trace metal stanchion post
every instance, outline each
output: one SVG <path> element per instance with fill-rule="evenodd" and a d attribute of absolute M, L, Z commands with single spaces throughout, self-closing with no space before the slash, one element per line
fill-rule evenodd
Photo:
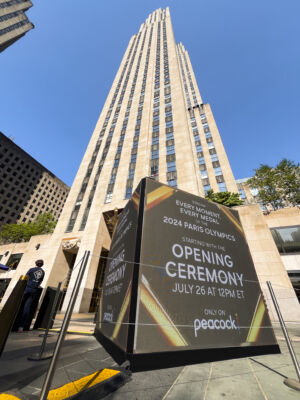
<path fill-rule="evenodd" d="M 36 361 L 45 360 L 50 358 L 54 355 L 53 354 L 52 352 L 48 352 L 43 355 L 44 350 L 46 345 L 46 341 L 48 336 L 48 334 L 54 315 L 59 298 L 61 285 L 62 285 L 62 282 L 59 282 L 57 288 L 57 289 L 50 313 L 48 321 L 47 326 L 43 339 L 41 347 L 39 353 L 33 355 L 28 357 L 28 360 Z"/>
<path fill-rule="evenodd" d="M 285 384 L 290 387 L 296 390 L 300 390 L 300 369 L 295 353 L 284 322 L 278 303 L 270 281 L 266 281 L 267 285 L 271 295 L 272 300 L 274 304 L 275 309 L 278 316 L 281 327 L 286 340 L 289 351 L 296 370 L 296 371 L 298 377 L 298 381 L 295 380 L 290 378 L 286 378 L 284 381 Z"/>
<path fill-rule="evenodd" d="M 48 395 L 55 369 L 55 368 L 63 341 L 66 333 L 73 310 L 78 293 L 79 289 L 86 267 L 89 257 L 91 251 L 85 251 L 80 268 L 71 296 L 66 312 L 62 325 L 61 330 L 58 337 L 54 351 L 43 385 L 40 396 L 40 400 L 46 400 Z"/>

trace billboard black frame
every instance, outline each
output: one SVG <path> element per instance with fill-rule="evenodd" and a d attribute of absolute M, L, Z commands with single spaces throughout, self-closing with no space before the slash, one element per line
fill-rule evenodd
<path fill-rule="evenodd" d="M 280 354 L 280 349 L 278 344 L 271 345 L 231 347 L 196 349 L 169 351 L 145 353 L 133 353 L 135 333 L 135 326 L 137 307 L 138 285 L 140 259 L 141 251 L 143 222 L 144 218 L 146 182 L 149 178 L 143 178 L 140 182 L 140 196 L 138 216 L 135 254 L 130 305 L 128 338 L 127 343 L 127 351 L 123 350 L 115 343 L 104 335 L 98 327 L 95 328 L 94 335 L 104 348 L 119 365 L 129 360 L 131 372 L 136 372 L 183 366 L 201 363 L 219 361 L 269 354 Z"/>
<path fill-rule="evenodd" d="M 113 358 L 119 365 L 123 364 L 125 361 L 129 361 L 131 372 L 137 372 L 169 368 L 201 363 L 218 361 L 270 354 L 279 354 L 280 350 L 278 345 L 273 345 L 257 346 L 218 348 L 191 350 L 183 350 L 153 353 L 136 354 L 123 351 L 123 350 L 112 341 L 102 334 L 100 330 L 96 328 L 94 335 L 104 348 Z"/>

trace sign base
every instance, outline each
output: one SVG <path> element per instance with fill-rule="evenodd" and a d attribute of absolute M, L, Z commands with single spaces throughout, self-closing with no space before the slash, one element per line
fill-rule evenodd
<path fill-rule="evenodd" d="M 300 391 L 300 382 L 294 379 L 290 378 L 286 378 L 284 381 L 284 384 L 291 388 L 295 390 Z"/>
<path fill-rule="evenodd" d="M 256 356 L 268 354 L 279 354 L 280 350 L 278 345 L 239 347 L 234 347 L 219 349 L 204 349 L 196 350 L 153 353 L 134 354 L 126 353 L 103 335 L 101 333 L 97 328 L 95 331 L 95 337 L 104 348 L 119 365 L 128 360 L 130 364 L 130 370 L 133 372 L 137 372 L 176 367 L 194 364 L 198 364 L 208 362 L 222 361 L 230 359 L 235 359 L 239 358 Z"/>

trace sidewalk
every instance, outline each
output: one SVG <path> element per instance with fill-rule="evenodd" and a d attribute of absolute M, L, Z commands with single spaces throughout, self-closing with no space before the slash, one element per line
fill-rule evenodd
<path fill-rule="evenodd" d="M 276 326 L 275 331 L 278 339 L 282 354 L 271 355 L 209 363 L 145 372 L 135 373 L 127 384 L 104 398 L 108 400 L 180 400 L 184 399 L 213 400 L 228 398 L 232 400 L 280 400 L 294 400 L 299 399 L 299 393 L 283 384 L 284 377 L 297 378 L 291 359 L 280 328 Z M 0 391 L 18 391 L 20 398 L 26 399 L 36 398 L 41 388 L 49 361 L 28 361 L 27 357 L 38 351 L 41 340 L 39 331 L 32 331 L 20 334 L 12 333 L 9 338 L 4 352 L 0 360 Z M 67 334 L 52 384 L 53 389 L 66 383 L 80 378 L 102 368 L 117 367 L 112 359 L 92 336 L 83 336 L 76 334 Z M 81 329 L 93 331 L 93 314 L 73 315 L 69 330 L 77 330 Z M 288 325 L 289 333 L 299 361 L 300 361 L 300 325 Z M 53 349 L 57 336 L 56 332 L 48 340 L 47 351 Z M 63 316 L 58 316 L 55 322 L 55 327 L 59 327 Z"/>
<path fill-rule="evenodd" d="M 73 314 L 68 329 L 68 331 L 79 332 L 83 332 L 93 334 L 95 326 L 94 322 L 95 314 L 93 313 L 83 313 L 81 314 Z M 57 314 L 56 317 L 53 327 L 55 329 L 60 328 L 65 314 Z"/>

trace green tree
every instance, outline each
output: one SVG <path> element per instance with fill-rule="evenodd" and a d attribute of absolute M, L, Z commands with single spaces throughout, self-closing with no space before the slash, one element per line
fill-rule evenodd
<path fill-rule="evenodd" d="M 225 206 L 230 207 L 241 205 L 245 202 L 239 198 L 239 194 L 238 193 L 228 192 L 228 191 L 213 193 L 215 192 L 211 189 L 212 190 L 208 190 L 206 195 L 205 198 L 213 202 L 214 202 L 225 205 Z"/>
<path fill-rule="evenodd" d="M 7 224 L 3 226 L 1 231 L 0 232 L 0 239 L 1 243 L 15 243 L 24 241 L 24 226 L 25 224 Z"/>
<path fill-rule="evenodd" d="M 300 165 L 286 159 L 283 159 L 274 167 L 262 163 L 259 168 L 254 170 L 256 174 L 246 182 L 250 187 L 258 190 L 258 197 L 261 203 L 266 206 L 271 205 L 274 210 L 287 206 L 295 206 L 300 204 Z"/>
<path fill-rule="evenodd" d="M 36 217 L 36 219 L 32 222 L 20 224 L 7 224 L 3 226 L 0 232 L 0 243 L 13 243 L 24 242 L 29 241 L 31 237 L 35 235 L 48 234 L 53 232 L 56 225 L 56 221 L 51 213 L 45 213 Z"/>
<path fill-rule="evenodd" d="M 37 216 L 34 222 L 35 225 L 38 233 L 35 234 L 46 234 L 51 233 L 53 232 L 57 222 L 51 213 L 47 212 L 49 213 L 44 213 Z"/>

